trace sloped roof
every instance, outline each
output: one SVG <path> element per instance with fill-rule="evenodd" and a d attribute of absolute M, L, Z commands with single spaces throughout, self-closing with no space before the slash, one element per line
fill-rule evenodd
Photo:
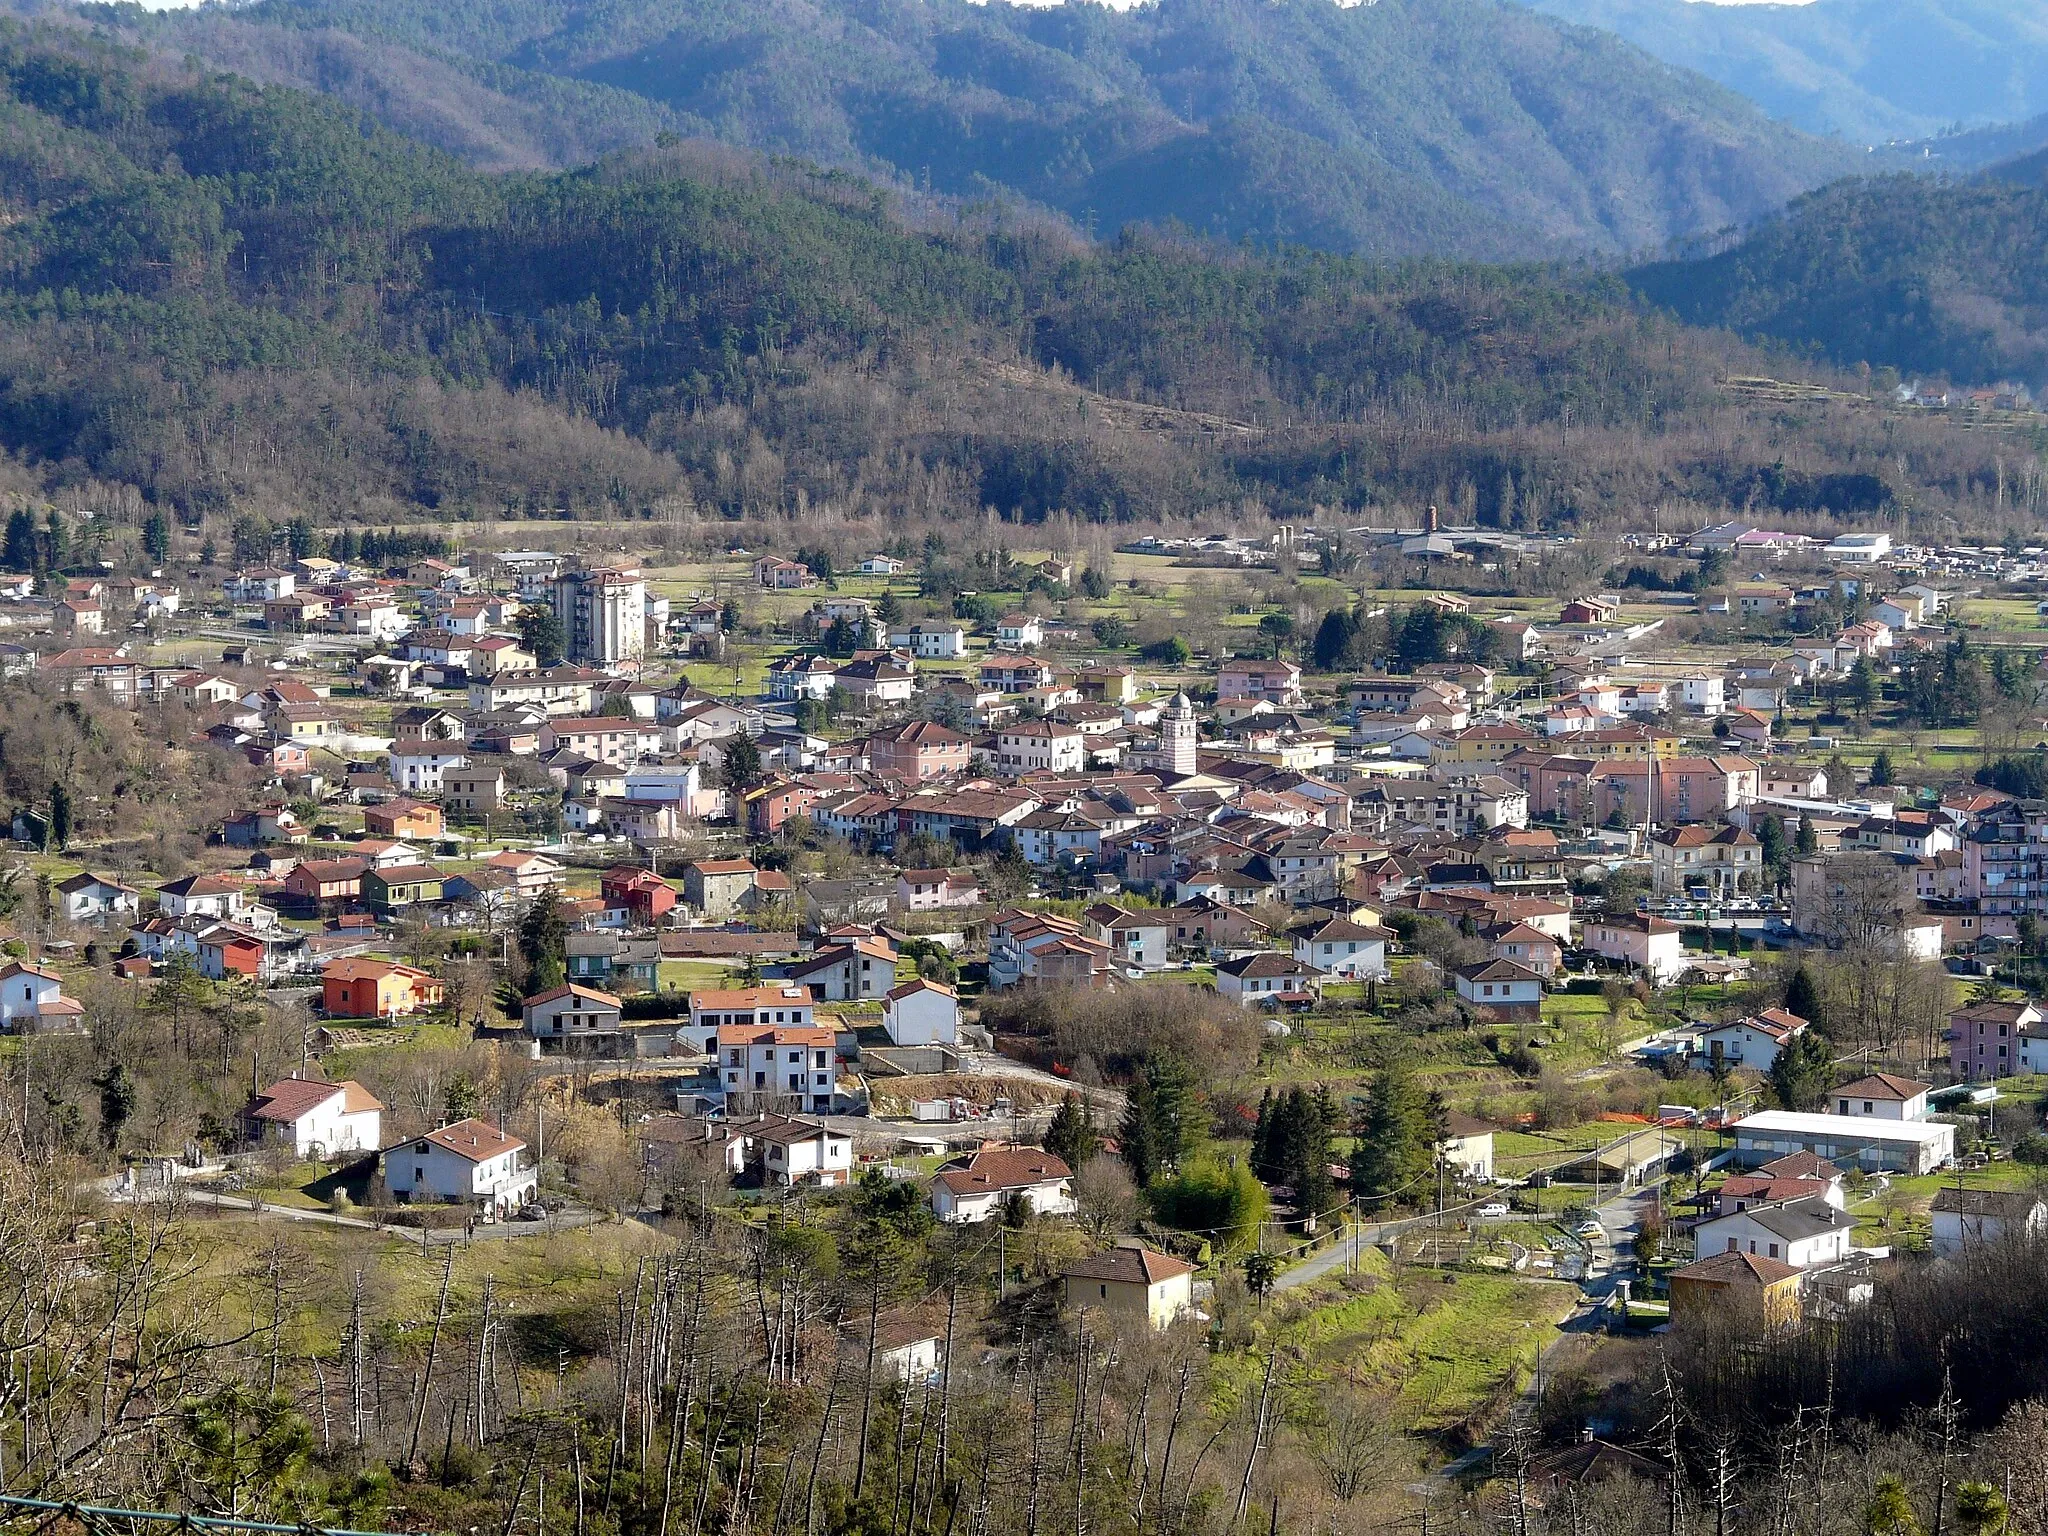
<path fill-rule="evenodd" d="M 966 1196 L 1020 1189 L 1071 1178 L 1072 1170 L 1062 1159 L 1039 1148 L 985 1147 L 976 1153 L 966 1167 L 942 1170 L 936 1179 L 955 1195 Z"/>
<path fill-rule="evenodd" d="M 1083 1258 L 1066 1266 L 1061 1273 L 1068 1278 L 1153 1285 L 1179 1276 L 1193 1273 L 1195 1266 L 1180 1258 L 1151 1248 L 1118 1246 Z"/>
<path fill-rule="evenodd" d="M 470 1118 L 430 1132 L 423 1140 L 441 1147 L 470 1162 L 482 1162 L 505 1153 L 523 1149 L 526 1145 L 521 1139 L 510 1136 L 478 1119 Z"/>
<path fill-rule="evenodd" d="M 1797 1276 L 1802 1272 L 1792 1266 L 1766 1256 L 1726 1250 L 1675 1270 L 1669 1278 L 1701 1281 L 1719 1284 L 1741 1284 L 1772 1285 Z"/>

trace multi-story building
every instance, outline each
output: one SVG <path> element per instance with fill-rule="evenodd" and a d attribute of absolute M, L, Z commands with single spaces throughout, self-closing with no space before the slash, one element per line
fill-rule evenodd
<path fill-rule="evenodd" d="M 1047 720 L 1015 722 L 1003 728 L 997 735 L 996 767 L 1003 772 L 1014 774 L 1034 772 L 1079 773 L 1086 765 L 1085 737 L 1079 729 Z"/>
<path fill-rule="evenodd" d="M 2048 801 L 2003 801 L 1978 812 L 1963 843 L 1965 893 L 1977 899 L 1982 933 L 1990 936 L 2015 936 L 2018 917 L 2048 915 Z"/>
<path fill-rule="evenodd" d="M 1652 894 L 1661 897 L 1681 895 L 1701 887 L 1720 899 L 1758 886 L 1763 869 L 1761 846 L 1754 834 L 1731 826 L 1716 828 L 1703 825 L 1681 825 L 1660 830 L 1650 839 Z"/>
<path fill-rule="evenodd" d="M 557 578 L 554 587 L 554 609 L 563 629 L 565 654 L 573 660 L 609 665 L 645 654 L 647 602 L 645 584 L 637 571 L 593 568 L 568 571 Z"/>
<path fill-rule="evenodd" d="M 835 1031 L 819 1026 L 742 1024 L 722 1026 L 716 1033 L 717 1091 L 727 1112 L 829 1112 L 833 1106 L 835 1076 L 834 1061 Z"/>

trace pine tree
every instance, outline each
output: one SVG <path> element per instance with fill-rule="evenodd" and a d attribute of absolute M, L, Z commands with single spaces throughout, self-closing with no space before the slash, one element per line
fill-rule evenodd
<path fill-rule="evenodd" d="M 1382 1200 L 1404 1194 L 1420 1184 L 1430 1165 L 1432 1153 L 1424 1100 L 1403 1066 L 1390 1066 L 1374 1076 L 1357 1129 L 1350 1172 L 1353 1189 L 1362 1196 Z"/>
<path fill-rule="evenodd" d="M 51 784 L 49 832 L 52 845 L 59 850 L 67 848 L 74 827 L 72 802 L 69 790 L 60 781 Z"/>
<path fill-rule="evenodd" d="M 519 936 L 519 950 L 527 969 L 527 984 L 529 996 L 560 985 L 566 978 L 565 957 L 567 925 L 559 910 L 552 887 L 544 889 L 529 908 L 522 921 Z"/>
<path fill-rule="evenodd" d="M 1820 1017 L 1820 1000 L 1817 987 L 1811 974 L 1802 961 L 1787 981 L 1783 1006 L 1786 1011 L 1800 1018 L 1813 1021 Z"/>
<path fill-rule="evenodd" d="M 1200 1109 L 1193 1074 L 1178 1055 L 1164 1054 L 1148 1058 L 1144 1075 L 1149 1086 L 1154 1144 L 1161 1167 L 1173 1170 L 1201 1143 Z"/>
<path fill-rule="evenodd" d="M 1134 1180 L 1142 1190 L 1150 1185 L 1160 1166 L 1154 1120 L 1155 1110 L 1149 1077 L 1141 1072 L 1127 1094 L 1125 1110 L 1118 1129 L 1119 1150 Z"/>
<path fill-rule="evenodd" d="M 17 509 L 9 516 L 4 539 L 4 548 L 0 548 L 0 562 L 11 571 L 22 573 L 40 573 L 44 568 L 33 515 L 25 509 Z"/>
<path fill-rule="evenodd" d="M 1796 1034 L 1777 1051 L 1769 1072 L 1772 1088 L 1784 1108 L 1795 1111 L 1813 1111 L 1823 1106 L 1834 1083 L 1833 1053 L 1817 1029 L 1809 1028 Z"/>
<path fill-rule="evenodd" d="M 1044 1149 L 1065 1161 L 1070 1169 L 1077 1170 L 1096 1154 L 1100 1139 L 1095 1126 L 1092 1107 L 1077 1095 L 1069 1093 L 1055 1112 L 1044 1137 Z"/>
<path fill-rule="evenodd" d="M 1800 856 L 1810 855 L 1818 851 L 1818 835 L 1813 823 L 1810 813 L 1803 813 L 1795 835 L 1795 850 Z"/>
<path fill-rule="evenodd" d="M 171 546 L 170 531 L 168 521 L 159 509 L 151 512 L 144 522 L 142 533 L 142 548 L 153 564 L 160 566 L 168 560 Z"/>

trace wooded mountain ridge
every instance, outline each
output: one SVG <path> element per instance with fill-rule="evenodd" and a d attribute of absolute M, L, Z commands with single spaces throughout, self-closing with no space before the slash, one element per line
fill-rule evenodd
<path fill-rule="evenodd" d="M 1175 221 L 1203 235 L 1388 256 L 1453 255 L 1493 259 L 1642 251 L 1754 218 L 1863 163 L 1855 151 L 1774 123 L 1735 93 L 1651 59 L 1613 36 L 1564 25 L 1502 0 L 1393 0 L 1343 9 L 1325 0 L 1173 0 L 1120 12 L 1094 5 L 1041 7 L 948 0 L 526 0 L 452 7 L 429 0 L 260 0 L 259 4 L 151 16 L 132 5 L 88 10 L 171 58 L 196 57 L 260 79 L 323 90 L 485 168 L 569 166 L 670 131 L 843 168 L 958 197 L 1026 198 L 1104 236 L 1131 222 Z"/>
<path fill-rule="evenodd" d="M 902 202 L 859 178 L 683 143 L 612 156 L 581 172 L 488 176 L 371 124 L 332 100 L 183 68 L 61 28 L 0 28 L 0 418 L 0 495 L 79 497 L 114 526 L 161 505 L 196 523 L 259 507 L 348 522 L 535 515 L 906 523 L 1064 516 L 1108 522 L 1223 516 L 1388 519 L 1437 501 L 1451 516 L 1522 528 L 1618 523 L 1666 506 L 1673 524 L 1763 507 L 1790 518 L 2014 516 L 1992 439 L 1884 412 L 1856 383 L 1644 312 L 1617 279 L 1579 270 L 1381 262 L 1309 252 L 1230 251 L 1157 232 L 1094 245 L 998 209 Z M 1728 381 L 1772 373 L 1838 391 L 1762 396 Z"/>
<path fill-rule="evenodd" d="M 1649 265 L 1630 274 L 1639 292 L 1688 321 L 1791 342 L 1848 366 L 1861 362 L 1978 385 L 2011 377 L 2038 388 L 2048 377 L 2048 275 L 2040 256 L 2048 246 L 2048 156 L 2036 154 L 1969 181 L 1941 181 L 1901 175 L 1845 181 L 1804 197 L 1729 250 L 1705 259 Z"/>

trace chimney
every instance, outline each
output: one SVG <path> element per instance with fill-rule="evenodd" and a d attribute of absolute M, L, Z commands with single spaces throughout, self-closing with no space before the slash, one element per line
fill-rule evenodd
<path fill-rule="evenodd" d="M 1424 530 L 1426 534 L 1433 535 L 1439 532 L 1440 522 L 1439 510 L 1436 505 L 1431 504 L 1426 509 Z"/>

